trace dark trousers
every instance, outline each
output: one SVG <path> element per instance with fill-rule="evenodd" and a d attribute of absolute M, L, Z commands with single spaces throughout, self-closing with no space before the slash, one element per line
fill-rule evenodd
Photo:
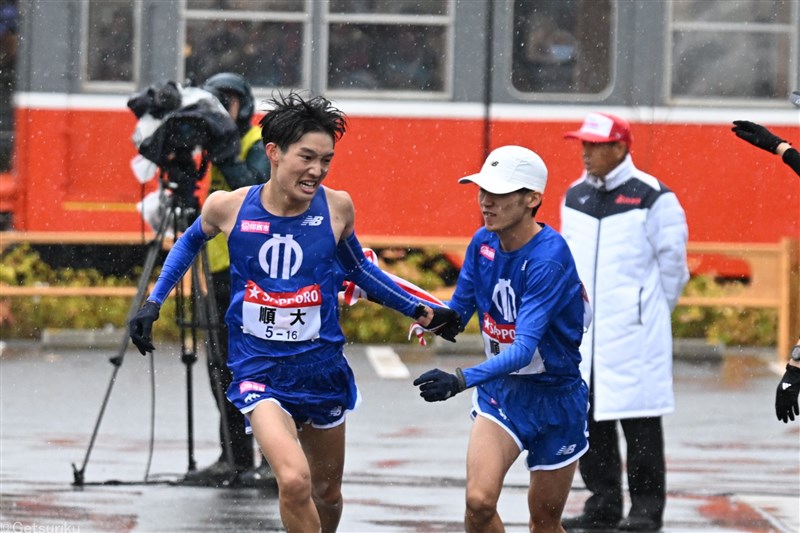
<path fill-rule="evenodd" d="M 579 460 L 580 475 L 591 494 L 584 507 L 585 514 L 617 520 L 622 518 L 623 506 L 622 479 L 622 468 L 618 437 L 617 424 L 621 424 L 626 442 L 627 451 L 626 462 L 631 504 L 630 514 L 634 516 L 645 516 L 657 521 L 662 521 L 666 498 L 665 483 L 665 466 L 662 421 L 660 417 L 636 418 L 598 422 L 594 420 L 593 408 L 589 411 L 589 451 Z"/>
<path fill-rule="evenodd" d="M 245 434 L 245 424 L 244 417 L 224 395 L 232 381 L 232 375 L 227 366 L 228 346 L 228 330 L 224 319 L 230 300 L 230 270 L 212 273 L 212 278 L 219 323 L 219 345 L 217 350 L 221 357 L 219 362 L 212 361 L 211 357 L 207 358 L 208 371 L 212 393 L 216 398 L 217 381 L 219 375 L 219 386 L 223 396 L 217 404 L 220 413 L 224 410 L 234 463 L 237 469 L 242 470 L 254 467 L 253 446 L 253 436 Z M 228 460 L 225 451 L 223 417 L 220 415 L 220 444 L 222 452 L 220 458 L 223 462 Z"/>

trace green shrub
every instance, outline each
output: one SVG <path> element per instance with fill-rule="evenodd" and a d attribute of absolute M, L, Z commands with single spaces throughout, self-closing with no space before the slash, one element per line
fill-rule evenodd
<path fill-rule="evenodd" d="M 39 338 L 43 330 L 48 328 L 69 329 L 100 329 L 108 326 L 125 327 L 131 301 L 128 297 L 18 297 L 3 299 L 0 292 L 0 337 L 30 339 Z M 27 245 L 20 245 L 7 250 L 3 255 L 0 267 L 0 283 L 21 286 L 34 286 L 38 285 L 68 287 L 124 287 L 133 284 L 133 280 L 111 276 L 103 277 L 96 269 L 54 269 L 41 260 L 38 254 Z M 164 305 L 162 319 L 155 325 L 155 335 L 168 340 L 177 338 L 177 328 L 174 324 L 174 305 Z"/>
<path fill-rule="evenodd" d="M 672 316 L 673 334 L 676 338 L 702 338 L 713 344 L 760 346 L 777 346 L 777 327 L 778 319 L 777 310 L 736 307 L 716 307 L 682 306 L 675 309 Z M 735 295 L 741 287 L 738 283 L 718 283 L 708 276 L 701 275 L 692 278 L 684 289 L 684 294 L 691 296 L 712 296 Z"/>
<path fill-rule="evenodd" d="M 131 303 L 130 298 L 108 297 L 19 297 L 3 299 L 0 293 L 0 338 L 38 338 L 45 328 L 84 329 L 97 329 L 109 326 L 124 328 Z M 676 338 L 701 338 L 716 344 L 763 346 L 775 346 L 777 342 L 777 312 L 773 310 L 718 307 L 681 306 L 673 312 L 673 333 Z M 44 284 L 55 286 L 131 286 L 137 280 L 102 276 L 94 269 L 52 269 L 27 244 L 6 249 L 0 264 L 0 283 L 25 286 Z M 341 324 L 348 341 L 368 343 L 390 342 L 399 343 L 407 342 L 409 319 L 394 311 L 367 301 L 359 301 L 355 306 L 341 305 Z M 402 250 L 392 249 L 381 252 L 381 267 L 431 292 L 453 283 L 456 273 L 454 268 L 441 254 L 420 250 Z M 691 279 L 685 290 L 686 295 L 713 296 L 736 293 L 737 284 L 719 284 L 707 276 L 698 276 Z M 179 332 L 175 320 L 175 298 L 170 298 L 162 309 L 161 317 L 155 326 L 155 338 L 166 340 L 178 340 Z M 465 331 L 469 333 L 479 333 L 478 318 L 474 317 Z"/>

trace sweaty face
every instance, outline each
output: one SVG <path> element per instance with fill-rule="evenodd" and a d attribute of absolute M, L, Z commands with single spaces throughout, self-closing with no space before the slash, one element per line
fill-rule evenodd
<path fill-rule="evenodd" d="M 528 222 L 531 217 L 529 209 L 539 203 L 535 198 L 541 194 L 528 191 L 520 191 L 504 194 L 494 194 L 480 188 L 478 199 L 485 226 L 488 231 L 499 233 L 514 229 L 520 225 Z"/>
<path fill-rule="evenodd" d="M 271 142 L 267 147 L 267 153 L 271 161 L 277 164 L 277 172 L 273 177 L 292 200 L 307 201 L 314 195 L 327 175 L 334 153 L 334 141 L 328 134 L 321 132 L 309 132 L 304 135 L 296 142 L 290 145 L 285 152 Z"/>
<path fill-rule="evenodd" d="M 626 146 L 623 142 L 593 143 L 583 141 L 582 144 L 582 155 L 584 166 L 588 173 L 600 178 L 604 178 L 607 174 L 619 165 L 626 156 Z"/>

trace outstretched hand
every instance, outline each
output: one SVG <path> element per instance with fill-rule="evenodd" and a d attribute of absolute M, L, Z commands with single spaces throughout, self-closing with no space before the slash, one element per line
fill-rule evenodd
<path fill-rule="evenodd" d="M 457 312 L 446 307 L 433 307 L 433 317 L 427 327 L 431 331 L 442 338 L 451 342 L 456 342 L 455 338 L 462 330 L 460 318 Z"/>
<path fill-rule="evenodd" d="M 136 313 L 129 322 L 129 334 L 132 341 L 142 355 L 154 351 L 154 347 L 152 343 L 152 328 L 153 324 L 159 317 L 160 306 L 155 302 L 151 301 L 147 301 Z"/>
<path fill-rule="evenodd" d="M 786 371 L 777 387 L 775 405 L 777 418 L 785 423 L 795 419 L 795 415 L 800 415 L 800 406 L 798 406 L 798 396 L 800 392 L 800 368 L 787 364 Z"/>
<path fill-rule="evenodd" d="M 451 374 L 438 369 L 429 370 L 414 380 L 413 385 L 420 387 L 420 396 L 428 402 L 441 401 L 445 400 L 466 389 L 466 382 L 462 370 L 458 367 L 455 374 Z"/>
<path fill-rule="evenodd" d="M 773 134 L 765 127 L 755 123 L 743 120 L 733 121 L 734 126 L 731 130 L 740 138 L 753 145 L 769 152 L 776 153 L 777 146 L 786 141 Z"/>

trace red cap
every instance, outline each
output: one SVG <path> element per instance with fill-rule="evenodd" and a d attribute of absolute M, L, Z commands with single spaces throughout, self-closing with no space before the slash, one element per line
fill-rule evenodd
<path fill-rule="evenodd" d="M 586 116 L 580 130 L 565 133 L 564 137 L 570 139 L 577 139 L 592 143 L 601 143 L 621 141 L 630 146 L 632 142 L 632 135 L 629 123 L 625 120 L 617 116 L 605 113 L 591 113 Z"/>

